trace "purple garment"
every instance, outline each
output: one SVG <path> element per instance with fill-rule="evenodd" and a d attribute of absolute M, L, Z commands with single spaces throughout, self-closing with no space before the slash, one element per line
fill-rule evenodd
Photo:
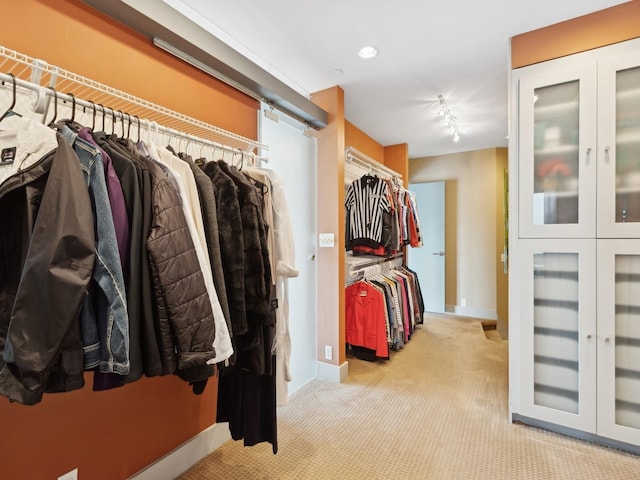
<path fill-rule="evenodd" d="M 83 127 L 78 132 L 78 136 L 97 147 L 102 156 L 105 170 L 105 176 L 108 195 L 112 213 L 121 264 L 125 278 L 127 277 L 130 234 L 129 231 L 129 221 L 122 188 L 120 181 L 113 167 L 111 158 L 95 141 L 92 136 L 92 130 L 88 127 Z"/>

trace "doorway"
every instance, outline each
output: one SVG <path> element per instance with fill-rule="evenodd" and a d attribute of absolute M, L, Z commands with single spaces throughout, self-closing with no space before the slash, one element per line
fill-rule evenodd
<path fill-rule="evenodd" d="M 288 385 L 289 395 L 317 376 L 316 341 L 316 265 L 315 261 L 316 237 L 316 138 L 304 136 L 305 126 L 294 119 L 280 112 L 268 119 L 262 115 L 263 105 L 259 117 L 259 125 L 260 141 L 269 147 L 267 154 L 269 160 L 263 167 L 275 171 L 283 183 L 291 221 L 295 246 L 295 266 L 299 273 L 297 277 L 288 280 L 289 316 L 289 327 L 291 338 L 291 348 L 290 369 L 292 380 Z"/>
<path fill-rule="evenodd" d="M 415 193 L 417 206 L 421 222 L 421 231 L 423 239 L 423 248 L 409 249 L 408 257 L 411 268 L 415 270 L 418 276 L 424 296 L 425 310 L 434 313 L 445 313 L 445 260 L 446 256 L 445 245 L 445 181 L 410 184 L 408 189 Z"/>

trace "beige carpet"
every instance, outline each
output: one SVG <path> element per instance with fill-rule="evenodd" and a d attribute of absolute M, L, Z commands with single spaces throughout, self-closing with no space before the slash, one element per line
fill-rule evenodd
<path fill-rule="evenodd" d="M 279 454 L 273 455 L 269 444 L 246 448 L 239 442 L 228 442 L 182 475 L 181 480 L 210 479 L 360 479 L 516 480 L 581 479 L 627 480 L 640 478 L 640 457 L 529 427 L 510 423 L 508 417 L 507 343 L 492 332 L 484 332 L 479 320 L 434 315 L 427 319 L 404 350 L 394 353 L 389 362 L 371 363 L 349 358 L 349 380 L 341 385 L 315 380 L 292 396 L 289 404 L 279 410 Z"/>

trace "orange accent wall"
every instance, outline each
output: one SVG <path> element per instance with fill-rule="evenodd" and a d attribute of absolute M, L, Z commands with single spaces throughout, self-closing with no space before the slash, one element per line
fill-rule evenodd
<path fill-rule="evenodd" d="M 369 136 L 357 127 L 349 122 L 345 120 L 345 143 L 346 147 L 352 147 L 364 154 L 381 163 L 384 163 L 384 156 L 385 154 L 384 147 Z"/>
<path fill-rule="evenodd" d="M 408 144 L 402 144 L 387 146 L 383 146 L 353 124 L 345 120 L 345 146 L 352 147 L 371 158 L 403 175 L 405 181 L 408 177 Z"/>
<path fill-rule="evenodd" d="M 79 466 L 79 478 L 95 480 L 123 480 L 163 456 L 215 422 L 217 393 L 217 381 L 213 378 L 202 395 L 195 395 L 186 383 L 174 376 L 145 378 L 112 391 L 92 392 L 92 374 L 86 373 L 86 387 L 78 391 L 46 395 L 39 405 L 28 407 L 0 398 L 0 449 L 2 461 L 0 477 L 15 480 L 52 479 Z M 257 138 L 257 116 L 258 102 L 192 67 L 153 47 L 149 40 L 115 22 L 77 0 L 21 0 L 17 2 L 2 2 L 3 25 L 0 29 L 0 45 L 45 61 L 250 138 Z"/>
<path fill-rule="evenodd" d="M 174 376 L 145 378 L 114 390 L 99 392 L 91 391 L 92 375 L 87 373 L 85 377 L 86 384 L 83 389 L 65 393 L 45 394 L 43 401 L 35 406 L 24 406 L 4 399 L 0 404 L 2 471 L 0 478 L 15 480 L 54 479 L 75 468 L 79 468 L 79 478 L 95 480 L 119 480 L 128 478 L 216 422 L 217 381 L 210 383 L 201 396 L 196 396 L 187 383 Z"/>
<path fill-rule="evenodd" d="M 384 164 L 388 167 L 402 175 L 405 187 L 408 187 L 409 173 L 409 167 L 408 144 L 404 143 L 402 144 L 392 145 L 384 147 Z"/>
<path fill-rule="evenodd" d="M 634 38 L 640 37 L 640 0 L 629 2 L 533 31 L 514 36 L 511 41 L 511 47 L 512 69 L 600 47 Z"/>

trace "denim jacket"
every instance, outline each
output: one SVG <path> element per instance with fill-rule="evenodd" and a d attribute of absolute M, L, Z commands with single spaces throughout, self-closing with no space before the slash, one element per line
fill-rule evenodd
<path fill-rule="evenodd" d="M 130 370 L 129 353 L 129 325 L 126 302 L 126 292 L 116 236 L 105 179 L 103 162 L 99 150 L 93 145 L 81 138 L 67 126 L 63 125 L 60 129 L 60 133 L 73 148 L 79 159 L 89 191 L 95 221 L 96 257 L 88 296 L 84 302 L 80 317 L 84 350 L 84 369 L 91 369 L 99 366 L 100 372 L 126 375 Z"/>

